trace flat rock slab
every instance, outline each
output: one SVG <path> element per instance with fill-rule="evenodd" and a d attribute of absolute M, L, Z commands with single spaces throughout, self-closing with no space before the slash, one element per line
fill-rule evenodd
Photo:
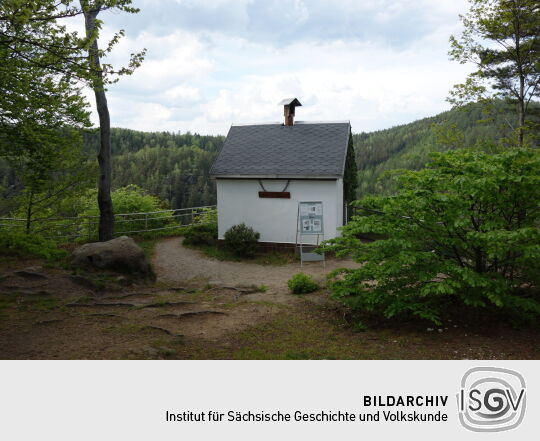
<path fill-rule="evenodd" d="M 221 311 L 209 310 L 204 310 L 200 311 L 192 311 L 176 314 L 171 313 L 158 315 L 157 317 L 160 318 L 175 318 L 180 319 L 192 317 L 197 317 L 205 315 L 225 315 L 226 313 Z"/>
<path fill-rule="evenodd" d="M 14 272 L 15 275 L 23 278 L 29 280 L 34 280 L 32 281 L 39 280 L 45 280 L 49 278 L 45 275 L 37 272 L 25 270 L 20 270 Z"/>
<path fill-rule="evenodd" d="M 70 275 L 69 278 L 74 284 L 87 288 L 91 290 L 96 290 L 97 286 L 92 280 L 82 276 L 76 275 Z"/>

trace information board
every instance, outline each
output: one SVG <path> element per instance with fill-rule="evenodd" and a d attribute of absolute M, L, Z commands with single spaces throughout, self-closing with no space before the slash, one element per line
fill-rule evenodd
<path fill-rule="evenodd" d="M 323 203 L 319 201 L 317 202 L 299 202 L 299 232 L 302 234 L 311 234 L 320 235 L 324 234 L 323 215 Z"/>

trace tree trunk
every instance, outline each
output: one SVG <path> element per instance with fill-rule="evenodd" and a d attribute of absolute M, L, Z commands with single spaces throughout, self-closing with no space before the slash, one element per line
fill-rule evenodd
<path fill-rule="evenodd" d="M 110 119 L 107 101 L 104 87 L 103 74 L 99 58 L 97 37 L 92 43 L 88 51 L 90 66 L 94 74 L 93 87 L 95 95 L 97 111 L 99 116 L 100 130 L 100 149 L 98 155 L 99 170 L 98 191 L 98 205 L 100 213 L 99 226 L 99 241 L 107 241 L 113 239 L 114 225 L 114 216 L 111 195 L 111 175 L 112 177 L 111 158 Z M 88 37 L 93 34 L 95 27 L 95 21 L 99 12 L 99 8 L 97 5 L 95 10 L 84 11 L 86 33 Z M 83 2 L 80 3 L 84 10 Z"/>
<path fill-rule="evenodd" d="M 523 70 L 523 62 L 521 54 L 521 19 L 522 21 L 521 12 L 518 5 L 514 4 L 513 13 L 514 15 L 516 62 L 519 77 L 518 108 L 518 139 L 519 147 L 523 147 L 524 140 L 525 112 L 526 112 L 525 105 L 525 76 Z"/>
<path fill-rule="evenodd" d="M 525 103 L 526 98 L 525 95 L 525 79 L 522 68 L 521 64 L 521 60 L 518 60 L 519 84 L 518 114 L 518 137 L 519 147 L 523 147 L 524 142 L 525 120 L 525 112 L 526 114 Z M 518 40 L 517 48 L 517 52 L 519 57 L 519 42 Z"/>
<path fill-rule="evenodd" d="M 33 198 L 34 194 L 32 189 L 30 191 L 27 208 L 26 219 L 26 234 L 29 234 L 31 230 L 31 221 L 33 213 L 32 211 L 33 209 Z"/>

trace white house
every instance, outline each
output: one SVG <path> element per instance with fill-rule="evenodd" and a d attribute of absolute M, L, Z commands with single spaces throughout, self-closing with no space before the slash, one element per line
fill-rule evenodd
<path fill-rule="evenodd" d="M 343 225 L 345 215 L 344 186 L 343 182 L 351 128 L 349 122 L 294 122 L 295 107 L 302 104 L 295 98 L 283 100 L 285 123 L 276 123 L 241 125 L 232 125 L 223 146 L 214 163 L 210 173 L 217 186 L 218 231 L 219 239 L 223 239 L 225 232 L 234 225 L 244 223 L 260 233 L 260 242 L 279 244 L 294 244 L 296 240 L 299 202 L 321 201 L 323 208 L 324 239 L 333 238 L 339 234 L 338 228 Z"/>

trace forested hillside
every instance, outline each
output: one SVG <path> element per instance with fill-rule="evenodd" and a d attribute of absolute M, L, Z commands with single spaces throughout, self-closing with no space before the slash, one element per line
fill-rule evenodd
<path fill-rule="evenodd" d="M 113 189 L 134 184 L 168 202 L 172 208 L 179 208 L 215 204 L 215 185 L 209 178 L 209 171 L 215 156 L 223 144 L 224 136 L 203 136 L 196 134 L 177 134 L 165 132 L 144 132 L 115 128 L 112 132 L 113 174 Z M 98 132 L 85 134 L 85 149 L 90 155 L 97 151 L 99 140 Z"/>
<path fill-rule="evenodd" d="M 209 179 L 209 170 L 224 141 L 224 136 L 202 136 L 197 134 L 161 132 L 144 132 L 126 129 L 112 128 L 113 175 L 113 189 L 134 184 L 165 201 L 173 208 L 180 208 L 216 204 L 215 183 Z M 407 124 L 379 131 L 353 135 L 358 169 L 358 195 L 389 193 L 393 190 L 390 180 L 383 173 L 395 169 L 421 169 L 432 151 L 473 145 L 481 139 L 496 138 L 509 133 L 503 117 L 495 122 L 478 122 L 484 118 L 479 106 L 471 106 L 464 109 L 453 110 Z M 13 170 L 0 161 L 0 187 L 7 198 L 17 193 L 21 187 Z M 99 137 L 97 131 L 84 133 L 84 152 L 92 162 L 98 149 Z M 439 139 L 455 126 L 463 136 L 457 144 L 444 143 Z"/>
<path fill-rule="evenodd" d="M 396 169 L 409 169 L 416 170 L 422 168 L 428 159 L 430 152 L 448 150 L 454 148 L 473 146 L 477 141 L 491 139 L 499 139 L 510 134 L 509 126 L 505 119 L 505 113 L 497 113 L 500 115 L 492 121 L 486 121 L 486 115 L 482 113 L 481 107 L 476 105 L 449 111 L 411 123 L 375 132 L 357 134 L 353 135 L 359 175 L 358 182 L 358 195 L 363 196 L 369 194 L 384 194 L 392 191 L 392 181 L 385 176 L 385 172 Z M 449 135 L 458 135 L 454 142 L 448 142 Z"/>
<path fill-rule="evenodd" d="M 223 136 L 202 136 L 195 134 L 176 134 L 164 132 L 150 133 L 124 129 L 112 129 L 113 164 L 113 187 L 117 188 L 131 184 L 135 184 L 170 203 L 172 208 L 178 208 L 212 204 L 216 202 L 215 185 L 209 178 L 210 167 L 224 140 Z M 470 106 L 466 108 L 453 110 L 407 124 L 379 131 L 353 135 L 359 175 L 358 195 L 387 193 L 393 190 L 390 180 L 383 173 L 395 169 L 419 169 L 423 167 L 432 151 L 442 151 L 457 147 L 473 146 L 478 140 L 499 138 L 510 134 L 504 115 L 490 122 L 485 121 L 486 115 L 482 113 L 480 106 Z M 98 138 L 96 133 L 85 136 L 85 147 L 88 153 L 97 151 Z M 455 128 L 459 134 L 458 142 L 453 144 L 444 139 Z"/>
<path fill-rule="evenodd" d="M 177 208 L 215 204 L 215 185 L 209 178 L 210 167 L 224 140 L 224 136 L 203 136 L 195 134 L 178 134 L 163 132 L 150 133 L 124 129 L 112 129 L 113 166 L 113 188 L 134 184 L 170 203 L 172 208 Z M 452 110 L 432 117 L 380 131 L 353 135 L 359 174 L 358 195 L 392 192 L 391 180 L 384 176 L 385 171 L 402 168 L 409 169 L 421 169 L 429 158 L 429 152 L 473 145 L 481 139 L 499 138 L 510 133 L 503 116 L 492 122 L 481 122 L 485 117 L 479 106 L 469 106 L 468 108 Z M 94 133 L 85 135 L 85 149 L 90 154 L 97 151 L 98 135 Z M 442 139 L 454 126 L 462 136 L 458 144 L 447 144 Z"/>

